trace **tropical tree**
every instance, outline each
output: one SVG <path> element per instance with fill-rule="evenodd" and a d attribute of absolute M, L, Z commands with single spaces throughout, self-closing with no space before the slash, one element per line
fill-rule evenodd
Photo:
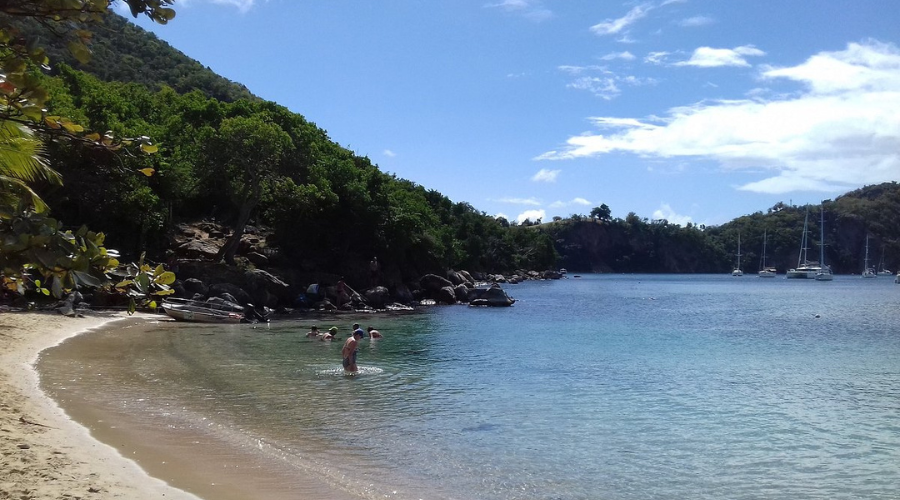
<path fill-rule="evenodd" d="M 219 257 L 232 265 L 244 229 L 254 210 L 262 198 L 265 185 L 279 177 L 279 171 L 286 156 L 293 148 L 293 143 L 289 135 L 276 124 L 266 122 L 259 116 L 244 117 L 240 116 L 223 120 L 218 132 L 209 142 L 208 157 L 210 162 L 209 169 L 213 176 L 222 183 L 237 212 L 234 218 L 233 231 L 219 253 Z"/>

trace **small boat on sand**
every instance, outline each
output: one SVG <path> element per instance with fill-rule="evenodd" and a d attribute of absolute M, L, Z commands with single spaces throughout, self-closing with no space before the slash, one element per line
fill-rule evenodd
<path fill-rule="evenodd" d="M 163 301 L 162 306 L 165 313 L 177 321 L 212 323 L 240 323 L 244 318 L 244 308 L 238 305 L 227 302 L 207 302 L 184 299 L 171 298 Z"/>

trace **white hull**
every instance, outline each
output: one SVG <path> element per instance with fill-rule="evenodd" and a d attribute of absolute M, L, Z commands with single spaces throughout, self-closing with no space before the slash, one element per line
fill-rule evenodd
<path fill-rule="evenodd" d="M 759 270 L 758 276 L 762 278 L 772 278 L 776 277 L 777 274 L 775 270 L 771 269 L 765 269 L 760 271 Z"/>
<path fill-rule="evenodd" d="M 738 276 L 736 277 L 743 276 L 743 274 L 742 270 L 738 269 L 736 269 L 732 271 L 732 276 Z"/>
<path fill-rule="evenodd" d="M 800 268 L 798 269 L 791 269 L 787 271 L 786 276 L 787 279 L 815 279 L 817 273 L 821 272 L 821 268 Z"/>

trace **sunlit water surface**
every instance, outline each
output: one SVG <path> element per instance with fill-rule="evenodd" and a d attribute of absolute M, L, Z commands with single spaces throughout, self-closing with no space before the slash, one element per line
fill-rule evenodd
<path fill-rule="evenodd" d="M 518 301 L 513 308 L 434 307 L 413 315 L 364 317 L 360 322 L 374 324 L 386 338 L 361 343 L 359 376 L 345 377 L 340 367 L 340 344 L 303 338 L 310 325 L 339 326 L 346 335 L 353 316 L 278 322 L 268 326 L 195 326 L 160 322 L 141 332 L 97 332 L 74 339 L 44 354 L 41 363 L 45 386 L 101 405 L 110 404 L 175 425 L 196 421 L 233 439 L 262 443 L 259 449 L 290 466 L 330 473 L 338 487 L 372 498 L 439 498 L 501 500 L 520 499 L 900 499 L 900 287 L 887 278 L 872 280 L 840 276 L 830 283 L 723 276 L 586 275 L 576 278 L 505 286 Z"/>

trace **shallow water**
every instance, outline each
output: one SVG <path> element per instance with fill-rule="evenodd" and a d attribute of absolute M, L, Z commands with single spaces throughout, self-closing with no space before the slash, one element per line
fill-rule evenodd
<path fill-rule="evenodd" d="M 216 439 L 223 450 L 256 454 L 279 465 L 282 488 L 294 477 L 319 477 L 328 486 L 358 498 L 533 499 L 851 499 L 900 499 L 900 340 L 897 303 L 900 287 L 888 279 L 867 280 L 841 276 L 829 283 L 722 276 L 585 275 L 581 278 L 505 286 L 518 301 L 513 308 L 436 307 L 415 315 L 362 317 L 360 323 L 376 325 L 386 338 L 361 343 L 359 376 L 345 377 L 340 367 L 340 344 L 303 338 L 310 325 L 339 326 L 346 336 L 354 317 L 277 322 L 268 327 L 183 325 L 166 322 L 87 334 L 46 352 L 40 362 L 43 384 L 61 403 L 93 407 L 89 420 L 131 414 L 150 428 L 183 431 Z"/>

